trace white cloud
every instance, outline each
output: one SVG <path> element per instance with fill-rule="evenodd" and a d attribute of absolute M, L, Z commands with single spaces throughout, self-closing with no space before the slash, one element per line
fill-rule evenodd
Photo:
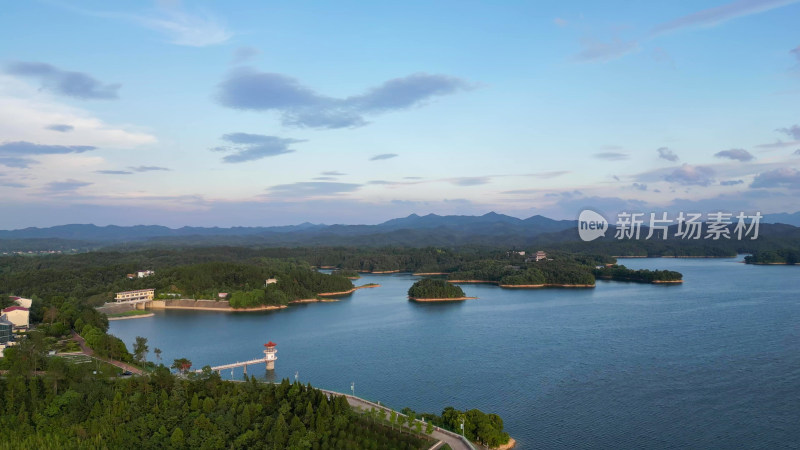
<path fill-rule="evenodd" d="M 88 145 L 100 148 L 128 148 L 156 142 L 156 138 L 150 134 L 132 129 L 132 127 L 107 124 L 87 111 L 64 104 L 46 92 L 41 92 L 26 82 L 8 76 L 0 75 L 0 138 L 4 141 L 26 141 L 38 144 L 65 145 Z M 53 133 L 45 129 L 54 123 L 63 124 L 74 128 L 70 133 Z"/>

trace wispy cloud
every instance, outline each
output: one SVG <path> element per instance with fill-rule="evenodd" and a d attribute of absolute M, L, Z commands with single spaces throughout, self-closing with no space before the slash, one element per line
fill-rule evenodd
<path fill-rule="evenodd" d="M 698 11 L 655 26 L 650 34 L 657 35 L 675 31 L 681 29 L 691 27 L 705 27 L 714 26 L 736 18 L 764 12 L 798 2 L 798 0 L 738 0 L 720 6 Z"/>
<path fill-rule="evenodd" d="M 713 178 L 715 171 L 709 167 L 699 166 L 692 166 L 688 164 L 684 164 L 663 178 L 667 181 L 688 186 L 694 185 L 703 186 L 708 186 L 714 181 Z"/>
<path fill-rule="evenodd" d="M 728 186 L 739 185 L 744 183 L 744 181 L 740 179 L 736 180 L 726 180 L 720 181 L 720 185 L 724 186 Z"/>
<path fill-rule="evenodd" d="M 287 184 L 276 185 L 266 189 L 271 196 L 292 198 L 305 197 L 332 196 L 344 193 L 356 191 L 362 186 L 361 184 L 317 181 L 319 182 L 299 182 Z"/>
<path fill-rule="evenodd" d="M 324 171 L 320 173 L 322 174 L 320 175 L 329 176 L 344 176 L 347 174 L 337 171 Z"/>
<path fill-rule="evenodd" d="M 50 91 L 60 95 L 83 99 L 117 99 L 120 84 L 105 84 L 85 73 L 73 71 L 66 71 L 49 64 L 38 62 L 15 62 L 7 65 L 5 69 L 6 73 L 17 76 L 37 79 L 42 89 Z"/>
<path fill-rule="evenodd" d="M 491 177 L 459 177 L 457 178 L 448 179 L 449 182 L 455 185 L 460 186 L 474 186 L 487 184 L 491 181 Z"/>
<path fill-rule="evenodd" d="M 165 167 L 155 166 L 146 166 L 142 165 L 144 166 L 132 166 L 127 168 L 131 170 L 137 172 L 163 171 L 170 171 L 171 169 Z"/>
<path fill-rule="evenodd" d="M 94 184 L 90 182 L 79 181 L 73 179 L 69 179 L 64 181 L 57 181 L 51 182 L 45 185 L 45 190 L 52 194 L 71 193 L 79 189 Z"/>
<path fill-rule="evenodd" d="M 118 170 L 97 170 L 99 171 L 95 171 L 95 173 L 109 175 L 130 175 L 134 173 L 130 171 Z"/>
<path fill-rule="evenodd" d="M 772 143 L 764 144 L 757 145 L 758 148 L 773 149 L 789 147 L 793 147 L 799 144 L 797 141 L 786 141 L 778 140 Z"/>
<path fill-rule="evenodd" d="M 375 161 L 391 159 L 400 156 L 397 154 L 391 153 L 387 153 L 385 154 L 379 154 L 369 158 L 369 161 Z"/>
<path fill-rule="evenodd" d="M 49 145 L 37 144 L 25 141 L 17 141 L 13 142 L 7 142 L 0 144 L 0 155 L 19 155 L 28 156 L 32 155 L 55 154 L 81 153 L 97 149 L 93 146 L 86 146 L 80 145 L 76 146 L 60 145 Z"/>
<path fill-rule="evenodd" d="M 90 10 L 72 6 L 64 6 L 68 10 L 81 14 L 106 19 L 110 19 L 128 22 L 157 31 L 166 37 L 169 43 L 181 46 L 202 47 L 224 43 L 233 37 L 234 33 L 228 30 L 225 24 L 213 14 L 205 10 L 189 11 L 176 1 L 158 2 L 158 7 L 142 13 L 119 12 Z"/>
<path fill-rule="evenodd" d="M 782 133 L 796 140 L 800 141 L 800 125 L 794 125 L 788 127 L 780 128 L 775 130 Z"/>
<path fill-rule="evenodd" d="M 581 39 L 581 51 L 575 57 L 576 61 L 587 62 L 606 62 L 618 58 L 639 48 L 639 44 L 634 41 L 626 41 L 615 38 L 609 41 L 603 41 L 587 38 Z"/>
<path fill-rule="evenodd" d="M 64 133 L 69 132 L 74 130 L 74 126 L 65 124 L 53 124 L 46 126 L 45 129 Z"/>
<path fill-rule="evenodd" d="M 666 147 L 662 147 L 657 149 L 658 154 L 659 158 L 664 159 L 668 161 L 674 162 L 678 161 L 679 157 L 670 149 Z"/>
<path fill-rule="evenodd" d="M 525 176 L 529 176 L 542 179 L 549 179 L 554 178 L 570 173 L 570 171 L 566 170 L 559 171 L 555 171 L 541 172 L 528 174 Z"/>
<path fill-rule="evenodd" d="M 742 149 L 729 149 L 731 150 L 726 150 L 715 153 L 714 156 L 720 158 L 725 158 L 742 162 L 752 161 L 755 157 L 750 153 L 746 150 Z"/>
<path fill-rule="evenodd" d="M 611 161 L 615 161 L 628 159 L 629 155 L 624 153 L 616 152 L 602 152 L 598 153 L 594 153 L 596 154 L 592 155 L 596 158 Z"/>
<path fill-rule="evenodd" d="M 435 97 L 452 94 L 471 87 L 467 82 L 453 77 L 420 73 L 390 80 L 359 95 L 343 98 L 336 98 L 323 95 L 303 85 L 296 79 L 277 73 L 260 72 L 249 67 L 233 70 L 219 86 L 218 100 L 224 106 L 240 110 L 273 111 L 280 113 L 283 124 L 289 126 L 316 128 L 341 128 L 362 126 L 367 123 L 365 116 L 406 109 L 417 106 Z"/>
<path fill-rule="evenodd" d="M 800 189 L 800 171 L 793 168 L 782 168 L 758 174 L 754 179 L 750 186 L 753 188 L 781 188 Z"/>
<path fill-rule="evenodd" d="M 615 37 L 609 40 L 600 40 L 593 38 L 585 38 L 581 40 L 581 51 L 575 56 L 576 60 L 584 62 L 604 62 L 612 60 L 633 52 L 639 49 L 641 44 L 657 36 L 674 32 L 686 28 L 715 26 L 736 18 L 752 15 L 789 5 L 800 0 L 738 0 L 723 5 L 691 13 L 669 21 L 661 23 L 652 28 L 647 34 L 638 39 L 625 40 Z"/>
<path fill-rule="evenodd" d="M 264 135 L 237 132 L 223 135 L 221 139 L 233 145 L 215 147 L 211 151 L 228 152 L 231 153 L 223 157 L 223 162 L 228 163 L 238 163 L 256 160 L 288 153 L 295 152 L 289 147 L 293 144 L 305 141 L 301 140 Z"/>
<path fill-rule="evenodd" d="M 3 165 L 7 167 L 18 168 L 28 168 L 34 164 L 38 164 L 38 162 L 34 160 L 29 158 L 8 156 L 0 156 L 0 165 Z"/>

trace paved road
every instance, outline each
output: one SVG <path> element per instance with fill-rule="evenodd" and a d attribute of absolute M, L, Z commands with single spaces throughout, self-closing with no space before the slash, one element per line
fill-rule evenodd
<path fill-rule="evenodd" d="M 95 358 L 113 365 L 121 369 L 137 375 L 142 375 L 143 371 L 135 367 L 120 361 L 100 357 L 94 355 L 94 351 L 86 344 L 84 338 L 83 338 L 73 330 L 72 333 L 72 339 L 78 343 L 81 349 L 83 354 Z"/>
<path fill-rule="evenodd" d="M 474 450 L 472 444 L 458 434 L 437 428 L 430 436 L 438 441 L 446 443 L 454 450 Z M 361 409 L 367 411 L 374 408 L 390 413 L 391 409 L 348 394 L 325 390 L 321 390 L 330 395 L 345 396 L 351 407 Z M 403 414 L 396 412 L 399 416 Z"/>

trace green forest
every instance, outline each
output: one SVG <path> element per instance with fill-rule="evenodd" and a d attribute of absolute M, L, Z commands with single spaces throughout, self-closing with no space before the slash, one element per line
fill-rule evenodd
<path fill-rule="evenodd" d="M 432 299 L 462 298 L 466 296 L 460 287 L 440 279 L 426 278 L 414 283 L 408 290 L 408 296 L 411 298 Z"/>
<path fill-rule="evenodd" d="M 551 259 L 535 262 L 511 264 L 507 261 L 495 260 L 481 260 L 467 263 L 454 272 L 448 274 L 448 280 L 473 280 L 493 282 L 503 285 L 594 285 L 594 278 L 591 270 L 595 265 L 608 260 L 603 257 L 593 257 L 582 255 L 555 254 Z"/>
<path fill-rule="evenodd" d="M 781 264 L 794 265 L 800 263 L 800 250 L 788 249 L 779 249 L 781 250 L 767 251 L 761 251 L 755 252 L 751 255 L 745 256 L 745 262 L 748 264 Z"/>
<path fill-rule="evenodd" d="M 50 357 L 44 376 L 35 376 L 13 369 L 7 377 L 0 378 L 0 441 L 11 448 L 130 448 L 155 449 L 222 448 L 317 449 L 352 448 L 379 449 L 427 449 L 434 442 L 415 429 L 391 426 L 373 414 L 360 414 L 353 412 L 343 396 L 330 397 L 310 386 L 284 381 L 279 384 L 259 383 L 252 379 L 245 382 L 224 382 L 211 370 L 185 378 L 173 375 L 162 365 L 148 377 L 114 378 L 94 374 L 88 365 L 70 364 L 57 357 Z"/>
<path fill-rule="evenodd" d="M 638 269 L 640 270 L 629 269 L 623 265 L 613 265 L 605 267 L 594 269 L 595 278 L 622 281 L 628 281 L 648 283 L 659 282 L 674 282 L 682 280 L 682 274 L 676 271 L 662 270 L 656 270 Z"/>
<path fill-rule="evenodd" d="M 304 261 L 278 259 L 254 256 L 236 258 L 222 253 L 217 261 L 204 261 L 215 256 L 187 249 L 186 254 L 176 251 L 161 255 L 150 252 L 124 253 L 89 253 L 74 255 L 52 255 L 37 257 L 12 256 L 0 258 L 0 278 L 2 289 L 5 293 L 41 299 L 59 296 L 81 300 L 95 307 L 112 300 L 116 292 L 154 287 L 161 298 L 167 295 L 199 299 L 216 299 L 219 292 L 232 293 L 232 305 L 244 306 L 287 304 L 290 300 L 313 298 L 319 293 L 344 291 L 353 288 L 352 282 L 344 276 L 323 274 L 316 271 Z M 155 274 L 145 278 L 128 279 L 126 275 L 144 267 L 155 269 Z M 266 286 L 267 278 L 277 278 L 277 284 Z M 203 262 L 188 264 L 184 263 L 198 260 Z"/>

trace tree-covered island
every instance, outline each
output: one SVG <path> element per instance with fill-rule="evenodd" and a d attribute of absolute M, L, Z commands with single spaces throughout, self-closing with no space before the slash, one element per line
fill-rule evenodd
<path fill-rule="evenodd" d="M 629 269 L 623 265 L 616 265 L 595 268 L 594 272 L 595 278 L 602 279 L 620 281 L 626 281 L 646 283 L 682 283 L 682 275 L 680 272 L 665 270 L 653 270 L 641 269 L 637 270 Z"/>
<path fill-rule="evenodd" d="M 464 300 L 468 299 L 462 289 L 458 286 L 452 284 L 440 279 L 426 278 L 414 283 L 408 290 L 408 295 L 411 300 L 418 301 L 445 301 Z"/>

